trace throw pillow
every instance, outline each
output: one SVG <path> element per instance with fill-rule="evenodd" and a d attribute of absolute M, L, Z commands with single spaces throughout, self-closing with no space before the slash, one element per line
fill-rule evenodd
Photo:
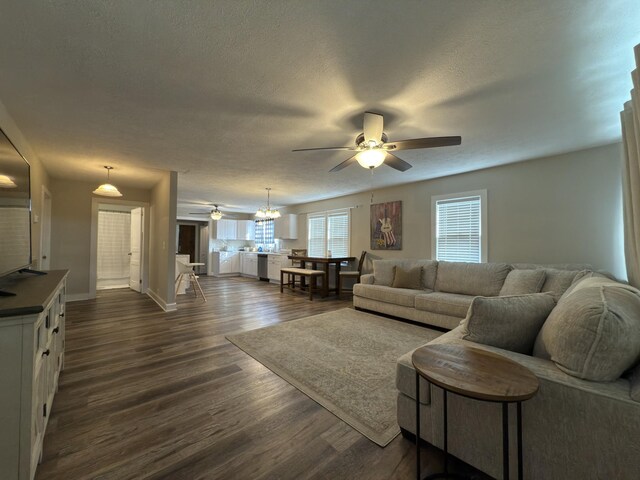
<path fill-rule="evenodd" d="M 640 358 L 640 291 L 630 286 L 619 284 L 605 284 L 595 287 L 575 289 L 570 295 L 561 299 L 541 329 L 534 347 L 534 356 L 551 359 L 559 369 L 572 376 L 593 381 L 612 381 L 618 378 Z"/>
<path fill-rule="evenodd" d="M 499 295 L 503 296 L 539 293 L 541 290 L 546 278 L 546 273 L 544 269 L 539 269 L 527 270 L 517 269 L 509 272 L 506 278 Z"/>
<path fill-rule="evenodd" d="M 557 270 L 558 269 L 545 269 L 546 278 L 541 290 L 543 292 L 551 292 L 553 295 L 555 300 L 558 301 L 563 294 L 574 281 L 577 277 L 582 278 L 588 271 Z"/>
<path fill-rule="evenodd" d="M 525 354 L 531 354 L 537 334 L 556 304 L 551 294 L 545 293 L 492 297 L 474 297 L 466 317 L 463 321 L 463 339 L 512 351 Z"/>
<path fill-rule="evenodd" d="M 393 288 L 413 289 L 422 289 L 421 279 L 422 275 L 422 266 L 414 267 L 409 269 L 405 269 L 396 265 L 394 268 L 394 279 L 392 285 Z"/>

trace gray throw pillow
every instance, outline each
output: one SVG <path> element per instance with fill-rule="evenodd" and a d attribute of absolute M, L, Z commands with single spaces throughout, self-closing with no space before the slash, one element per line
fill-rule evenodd
<path fill-rule="evenodd" d="M 393 288 L 416 289 L 422 289 L 421 278 L 422 280 L 422 267 L 420 266 L 407 269 L 398 266 L 394 266 L 394 279 L 392 285 Z"/>
<path fill-rule="evenodd" d="M 520 270 L 515 269 L 509 272 L 500 291 L 500 296 L 515 295 L 539 293 L 541 290 L 546 278 L 546 273 L 544 269 Z"/>
<path fill-rule="evenodd" d="M 541 290 L 543 292 L 551 292 L 557 302 L 560 298 L 576 279 L 582 278 L 582 276 L 586 275 L 587 271 L 577 271 L 550 269 L 545 269 L 546 278 Z"/>
<path fill-rule="evenodd" d="M 555 305 L 555 301 L 550 293 L 538 293 L 536 294 L 492 297 L 476 297 L 472 302 L 466 317 L 462 322 L 463 330 L 463 339 L 512 351 L 525 354 L 531 354 L 537 334 Z"/>
<path fill-rule="evenodd" d="M 612 381 L 617 379 L 640 359 L 640 291 L 629 286 L 621 284 L 605 284 L 587 288 L 577 288 L 569 295 L 561 299 L 541 329 L 534 347 L 534 356 L 551 359 L 559 369 L 572 376 L 593 381 Z"/>

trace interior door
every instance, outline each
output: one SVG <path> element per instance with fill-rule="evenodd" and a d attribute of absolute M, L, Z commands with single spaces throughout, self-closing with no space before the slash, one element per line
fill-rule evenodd
<path fill-rule="evenodd" d="M 187 225 L 181 224 L 177 227 L 179 228 L 178 237 L 178 254 L 188 254 L 191 262 L 195 262 L 196 246 L 196 225 Z"/>
<path fill-rule="evenodd" d="M 45 271 L 50 269 L 50 249 L 51 227 L 51 197 L 48 191 L 43 188 L 42 197 L 41 220 L 41 235 L 40 256 L 38 268 Z"/>
<path fill-rule="evenodd" d="M 143 234 L 143 209 L 140 207 L 131 210 L 130 254 L 130 269 L 129 284 L 130 288 L 138 292 L 141 292 L 142 266 L 141 258 Z"/>

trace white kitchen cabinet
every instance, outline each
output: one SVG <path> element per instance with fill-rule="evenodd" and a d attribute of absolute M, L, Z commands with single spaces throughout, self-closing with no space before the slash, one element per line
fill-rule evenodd
<path fill-rule="evenodd" d="M 280 269 L 291 265 L 291 260 L 288 259 L 287 255 L 269 254 L 268 257 L 268 276 L 269 280 L 278 283 L 280 282 Z"/>
<path fill-rule="evenodd" d="M 219 252 L 220 258 L 219 274 L 236 274 L 240 273 L 240 252 L 227 252 Z"/>
<path fill-rule="evenodd" d="M 33 480 L 42 453 L 43 443 L 60 373 L 64 366 L 65 332 L 65 289 L 67 270 L 50 271 L 44 276 L 18 276 L 6 289 L 16 293 L 15 297 L 0 298 L 0 383 L 2 390 L 0 405 L 0 477 L 4 480 Z"/>
<path fill-rule="evenodd" d="M 255 238 L 255 224 L 253 220 L 237 220 L 237 226 L 236 239 L 239 240 L 253 241 Z"/>
<path fill-rule="evenodd" d="M 282 239 L 298 239 L 297 224 L 297 214 L 284 214 L 279 218 L 275 219 L 274 230 L 275 228 L 275 238 Z"/>
<path fill-rule="evenodd" d="M 257 277 L 258 273 L 258 262 L 257 253 L 240 253 L 241 263 L 241 271 L 242 275 L 253 277 Z"/>
<path fill-rule="evenodd" d="M 221 240 L 235 240 L 237 236 L 237 221 L 229 219 L 221 219 L 216 222 L 216 239 Z"/>

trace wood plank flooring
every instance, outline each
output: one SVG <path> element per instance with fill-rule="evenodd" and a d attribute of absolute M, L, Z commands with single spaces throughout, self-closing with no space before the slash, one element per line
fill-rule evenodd
<path fill-rule="evenodd" d="M 200 281 L 209 301 L 181 294 L 178 312 L 163 313 L 151 299 L 128 290 L 99 291 L 98 299 L 67 304 L 66 355 L 65 364 L 44 443 L 43 460 L 37 471 L 36 479 L 307 479 L 414 479 L 415 445 L 400 436 L 384 449 L 380 448 L 226 340 L 225 334 L 261 327 L 351 306 L 351 297 L 308 300 L 305 295 L 295 292 L 279 293 L 279 286 L 237 277 L 221 279 L 201 276 Z M 439 452 L 425 448 L 423 472 L 436 471 L 441 465 Z"/>

